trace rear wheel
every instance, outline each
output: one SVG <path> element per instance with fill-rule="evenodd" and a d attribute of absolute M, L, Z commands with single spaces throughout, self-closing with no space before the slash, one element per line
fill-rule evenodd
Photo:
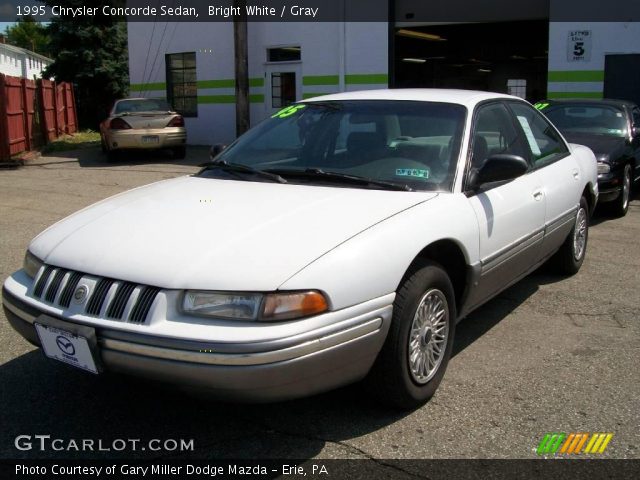
<path fill-rule="evenodd" d="M 587 200 L 582 196 L 575 218 L 574 224 L 570 233 L 561 247 L 554 257 L 555 264 L 560 273 L 567 275 L 572 275 L 578 272 L 585 258 L 588 238 L 589 218 L 589 210 Z"/>
<path fill-rule="evenodd" d="M 437 263 L 425 262 L 422 266 L 407 278 L 398 290 L 394 304 L 393 317 L 386 341 L 367 380 L 371 391 L 375 393 L 375 397 L 384 403 L 403 409 L 413 409 L 423 404 L 433 396 L 444 375 L 452 349 L 455 326 L 455 302 L 453 290 L 450 280 L 445 271 Z"/>

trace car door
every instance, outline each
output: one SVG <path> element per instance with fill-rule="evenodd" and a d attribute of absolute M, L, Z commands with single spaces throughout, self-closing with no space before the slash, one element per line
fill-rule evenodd
<path fill-rule="evenodd" d="M 539 179 L 545 199 L 545 232 L 541 252 L 543 258 L 549 257 L 559 248 L 566 238 L 574 223 L 584 183 L 582 179 L 578 163 L 575 157 L 571 154 L 567 145 L 553 125 L 537 110 L 524 102 L 508 102 L 509 107 L 515 115 L 517 127 L 522 131 L 528 149 L 534 175 Z"/>
<path fill-rule="evenodd" d="M 498 292 L 525 274 L 538 262 L 543 238 L 545 213 L 545 195 L 539 173 L 532 171 L 513 180 L 484 186 L 478 191 L 467 191 L 468 200 L 475 213 L 479 227 L 480 274 L 468 300 L 468 305 L 472 308 Z M 478 169 L 490 155 L 502 153 L 518 155 L 527 158 L 528 152 L 524 139 L 516 126 L 513 116 L 504 103 L 500 101 L 482 104 L 475 110 L 472 129 L 472 140 L 468 169 Z"/>

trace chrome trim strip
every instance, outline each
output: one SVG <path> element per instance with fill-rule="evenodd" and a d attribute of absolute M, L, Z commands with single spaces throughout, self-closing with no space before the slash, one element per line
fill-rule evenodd
<path fill-rule="evenodd" d="M 499 251 L 491 255 L 485 259 L 481 260 L 482 270 L 483 275 L 496 267 L 513 256 L 531 246 L 544 237 L 544 229 L 540 228 L 532 233 L 520 238 L 511 244 L 503 248 Z"/>
<path fill-rule="evenodd" d="M 545 234 L 552 232 L 563 226 L 569 222 L 573 222 L 578 209 L 579 208 L 575 207 L 570 210 L 566 212 L 561 214 L 552 220 L 546 223 L 545 228 Z"/>
<path fill-rule="evenodd" d="M 25 321 L 32 324 L 34 323 L 36 317 L 27 313 L 20 309 L 18 307 L 11 303 L 9 299 L 3 296 L 3 303 L 6 308 L 20 318 Z"/>
<path fill-rule="evenodd" d="M 213 365 L 259 365 L 285 361 L 315 353 L 374 333 L 380 330 L 383 322 L 381 318 L 376 318 L 360 325 L 339 332 L 283 349 L 266 352 L 239 354 L 224 354 L 212 352 L 179 350 L 168 348 L 138 344 L 103 338 L 99 339 L 99 344 L 104 348 L 121 352 L 168 360 Z"/>

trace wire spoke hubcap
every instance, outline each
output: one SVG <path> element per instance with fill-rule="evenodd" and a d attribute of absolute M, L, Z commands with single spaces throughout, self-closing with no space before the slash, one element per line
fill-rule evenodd
<path fill-rule="evenodd" d="M 425 384 L 434 376 L 442 362 L 445 353 L 449 331 L 449 311 L 446 297 L 440 290 L 430 289 L 422 297 L 415 312 L 410 332 L 408 354 L 409 370 L 414 381 L 419 384 Z"/>
<path fill-rule="evenodd" d="M 584 253 L 586 245 L 587 225 L 587 214 L 584 208 L 579 208 L 576 218 L 574 232 L 574 256 L 575 260 L 580 260 Z"/>

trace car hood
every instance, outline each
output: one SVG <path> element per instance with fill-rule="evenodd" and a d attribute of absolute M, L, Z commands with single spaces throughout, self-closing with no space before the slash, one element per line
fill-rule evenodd
<path fill-rule="evenodd" d="M 43 232 L 30 244 L 30 250 L 48 264 L 97 275 L 167 288 L 270 291 L 276 289 L 291 276 L 330 250 L 366 229 L 404 210 L 438 195 L 426 192 L 404 192 L 208 179 L 193 177 L 182 177 L 153 184 L 120 194 L 91 206 L 64 219 Z"/>
<path fill-rule="evenodd" d="M 615 161 L 623 152 L 626 146 L 626 139 L 622 137 L 618 137 L 603 135 L 593 135 L 574 133 L 564 134 L 567 141 L 574 144 L 584 145 L 590 148 L 597 157 L 604 155 L 609 155 L 612 161 Z"/>

